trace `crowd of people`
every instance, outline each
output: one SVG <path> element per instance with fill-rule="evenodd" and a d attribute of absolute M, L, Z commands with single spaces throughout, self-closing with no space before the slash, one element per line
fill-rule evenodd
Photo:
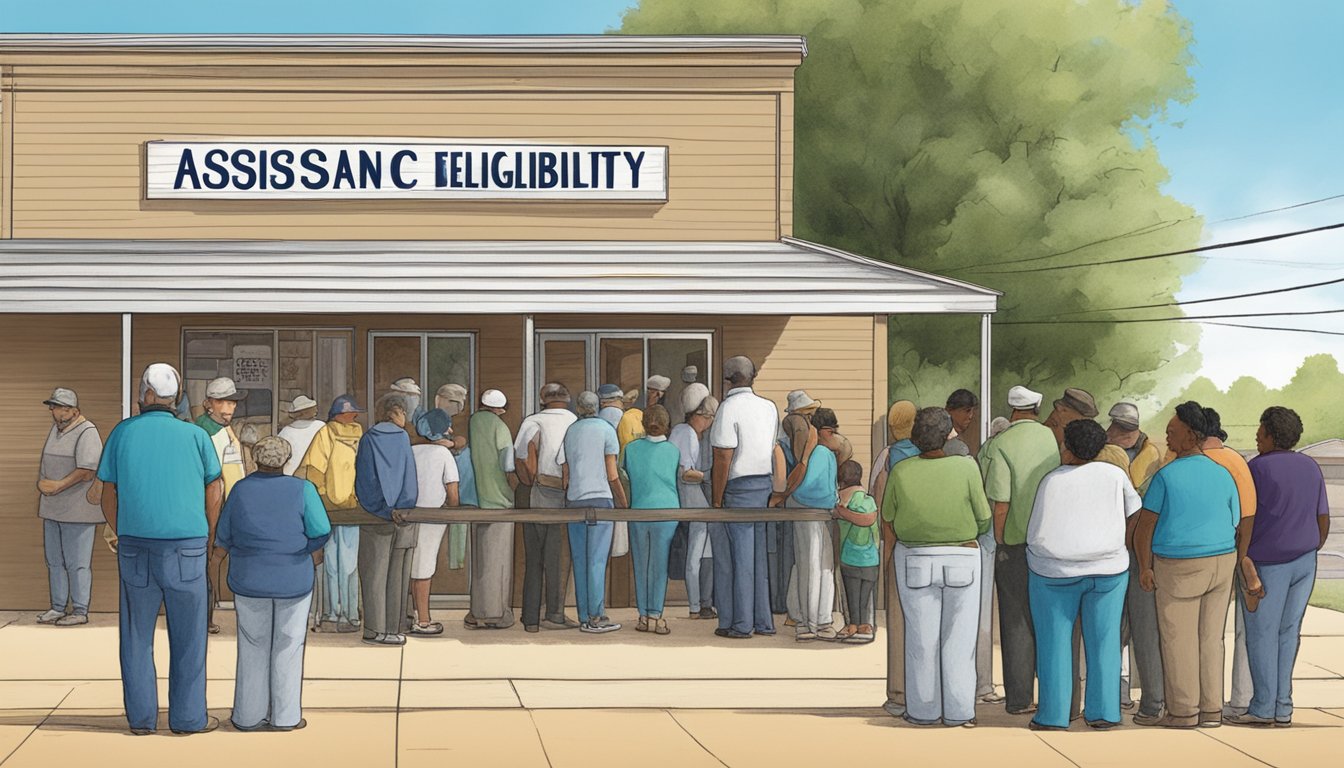
<path fill-rule="evenodd" d="M 523 522 L 522 629 L 605 634 L 623 629 L 606 612 L 606 570 L 615 550 L 628 550 L 635 570 L 636 631 L 667 636 L 668 580 L 684 576 L 690 619 L 717 620 L 716 637 L 737 640 L 776 633 L 775 615 L 798 641 L 873 642 L 880 582 L 886 595 L 887 712 L 918 725 L 974 726 L 977 704 L 1000 704 L 1038 730 L 1064 729 L 1081 716 L 1093 728 L 1112 728 L 1131 707 L 1138 726 L 1289 725 L 1292 717 L 1291 678 L 1299 630 L 1329 522 L 1324 482 L 1313 460 L 1293 451 L 1303 429 L 1297 414 L 1279 406 L 1264 411 L 1252 461 L 1227 446 L 1216 411 L 1181 403 L 1166 428 L 1166 453 L 1140 429 L 1136 405 L 1116 403 L 1105 429 L 1090 393 L 1068 387 L 1041 421 L 1042 394 L 1017 385 L 983 445 L 964 438 L 982 407 L 974 393 L 958 389 L 938 408 L 897 401 L 888 412 L 889 441 L 865 479 L 834 413 L 802 390 L 790 391 L 782 420 L 777 404 L 752 390 L 757 368 L 748 357 L 726 359 L 722 403 L 687 369 L 678 403 L 667 402 L 668 377 L 649 377 L 642 409 L 616 384 L 573 395 L 562 382 L 548 382 L 514 435 L 503 418 L 510 404 L 496 388 L 483 391 L 460 436 L 452 421 L 469 409 L 464 386 L 445 384 L 422 406 L 419 385 L 403 377 L 375 400 L 367 431 L 354 396 L 336 397 L 322 422 L 312 398 L 296 397 L 279 435 L 242 442 L 231 425 L 234 408 L 246 394 L 225 377 L 209 382 L 199 419 L 181 419 L 182 378 L 170 364 L 154 363 L 142 374 L 138 415 L 117 425 L 104 446 L 70 390 L 58 388 L 46 403 L 54 417 L 39 484 L 53 607 L 37 619 L 65 626 L 87 622 L 93 528 L 104 520 L 119 564 L 121 660 L 127 717 L 133 734 L 154 733 L 158 713 L 152 638 L 161 605 L 170 628 L 169 727 L 178 734 L 211 730 L 219 724 L 205 711 L 205 655 L 225 557 L 237 619 L 238 669 L 232 725 L 241 731 L 302 729 L 303 654 L 316 583 L 323 587 L 314 631 L 357 632 L 370 645 L 397 646 L 446 631 L 431 615 L 429 597 L 448 524 L 408 521 L 414 508 L 684 510 L 726 508 L 726 520 Z M 504 630 L 513 626 L 514 522 L 471 523 L 470 608 L 462 623 L 468 631 Z M 736 522 L 731 509 L 829 510 L 831 521 Z M 1224 622 L 1233 594 L 1238 607 L 1233 691 L 1225 706 L 1222 687 Z M 993 684 L 991 631 L 996 596 L 1005 683 L 1002 697 Z M 1142 700 L 1131 702 L 1126 648 L 1132 649 Z M 571 578 L 577 616 L 565 615 Z"/>

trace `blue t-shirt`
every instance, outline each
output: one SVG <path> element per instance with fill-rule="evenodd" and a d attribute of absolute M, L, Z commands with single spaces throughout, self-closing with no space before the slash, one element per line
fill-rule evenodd
<path fill-rule="evenodd" d="M 634 441 L 627 446 L 621 461 L 630 481 L 631 509 L 675 509 L 681 507 L 677 483 L 679 473 L 680 451 L 676 445 L 665 439 L 645 437 Z"/>
<path fill-rule="evenodd" d="M 889 446 L 888 457 L 888 471 L 904 459 L 911 458 L 920 454 L 920 450 L 916 447 L 910 439 L 903 439 L 893 443 Z"/>
<path fill-rule="evenodd" d="M 236 594 L 248 597 L 290 599 L 306 595 L 313 589 L 314 571 L 310 554 L 323 546 L 330 534 L 329 518 L 312 482 L 280 474 L 257 472 L 237 482 L 225 502 L 217 528 L 216 543 L 229 551 L 231 562 L 228 575 L 229 588 Z"/>
<path fill-rule="evenodd" d="M 1151 548 L 1156 556 L 1172 559 L 1188 559 L 1220 555 L 1234 552 L 1236 548 L 1235 533 L 1241 516 L 1239 496 L 1231 474 L 1211 459 L 1201 454 L 1177 459 L 1159 470 L 1150 482 L 1149 488 L 1143 499 L 1143 507 L 1159 515 Z"/>
<path fill-rule="evenodd" d="M 459 478 L 459 503 L 464 506 L 479 506 L 478 496 L 476 491 L 475 474 L 471 458 L 470 448 L 466 447 L 456 456 Z"/>
<path fill-rule="evenodd" d="M 565 497 L 569 501 L 581 501 L 593 499 L 611 499 L 612 495 L 604 457 L 618 455 L 620 451 L 615 427 L 601 417 L 584 417 L 571 424 L 567 430 L 556 462 L 568 467 L 568 486 Z"/>
<path fill-rule="evenodd" d="M 178 420 L 171 411 L 155 409 L 123 421 L 112 430 L 105 445 L 97 475 L 102 482 L 115 484 L 118 497 L 117 535 L 149 539 L 170 540 L 206 537 L 210 533 L 205 514 L 205 486 L 221 476 L 221 468 L 210 436 L 193 424 Z"/>
<path fill-rule="evenodd" d="M 792 496 L 794 502 L 805 507 L 829 510 L 838 503 L 837 477 L 837 459 L 835 453 L 828 448 L 818 445 L 813 450 L 809 458 L 807 468 L 802 481 L 795 490 Z"/>

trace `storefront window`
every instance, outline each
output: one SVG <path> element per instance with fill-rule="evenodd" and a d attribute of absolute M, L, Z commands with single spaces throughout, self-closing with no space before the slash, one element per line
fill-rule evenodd
<path fill-rule="evenodd" d="M 376 332 L 371 334 L 371 357 L 370 406 L 381 396 L 389 392 L 392 382 L 403 377 L 412 377 L 422 389 L 422 408 L 429 409 L 435 407 L 434 397 L 443 384 L 456 383 L 468 390 L 468 410 L 454 418 L 454 430 L 465 435 L 467 420 L 476 400 L 474 365 L 474 339 L 471 333 Z"/>
<path fill-rule="evenodd" d="M 675 422 L 679 421 L 681 393 L 686 384 L 681 377 L 688 365 L 696 368 L 695 381 L 709 385 L 712 380 L 709 364 L 713 334 L 706 332 L 630 332 L 542 331 L 536 336 L 539 356 L 538 381 L 534 383 L 534 391 L 546 382 L 557 381 L 564 384 L 575 394 L 584 389 L 595 390 L 602 384 L 611 383 L 620 386 L 623 391 L 638 390 L 639 396 L 633 405 L 642 408 L 646 402 L 645 382 L 650 375 L 663 375 L 671 380 L 666 404 Z"/>

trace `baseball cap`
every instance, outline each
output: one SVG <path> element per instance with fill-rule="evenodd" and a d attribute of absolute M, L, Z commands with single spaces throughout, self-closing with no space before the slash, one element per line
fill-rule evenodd
<path fill-rule="evenodd" d="M 391 382 L 390 390 L 406 394 L 421 395 L 422 393 L 421 389 L 416 383 L 412 377 L 403 377 Z"/>
<path fill-rule="evenodd" d="M 344 413 L 364 413 L 363 409 L 359 408 L 353 396 L 348 394 L 336 397 L 329 410 L 328 419 Z"/>
<path fill-rule="evenodd" d="M 210 381 L 207 385 L 205 395 L 206 399 L 240 401 L 247 397 L 247 392 L 237 390 L 235 383 L 230 377 L 220 377 Z"/>
<path fill-rule="evenodd" d="M 1011 408 L 1018 409 L 1024 409 L 1033 408 L 1039 406 L 1043 399 L 1043 395 L 1024 386 L 1018 385 L 1011 388 L 1008 393 L 1008 404 Z"/>
<path fill-rule="evenodd" d="M 665 392 L 670 387 L 671 381 L 668 377 L 660 375 L 653 375 L 648 378 L 645 385 L 647 389 L 655 390 Z"/>
<path fill-rule="evenodd" d="M 166 363 L 151 363 L 144 371 L 141 378 L 141 387 L 140 394 L 142 400 L 146 391 L 153 390 L 158 397 L 165 398 L 176 397 L 180 390 L 181 377 L 174 367 Z"/>
<path fill-rule="evenodd" d="M 72 407 L 78 408 L 78 401 L 76 393 L 72 390 L 58 387 L 54 389 L 53 393 L 49 399 L 45 400 L 43 404 L 49 406 Z"/>
<path fill-rule="evenodd" d="M 600 386 L 597 393 L 600 401 L 614 400 L 623 398 L 624 392 L 618 385 L 608 383 Z"/>
<path fill-rule="evenodd" d="M 693 365 L 689 365 L 684 367 L 681 373 L 681 379 L 683 383 L 691 384 L 697 381 L 699 372 L 697 366 Z"/>
<path fill-rule="evenodd" d="M 1119 402 L 1107 413 L 1113 423 L 1128 431 L 1133 431 L 1140 428 L 1140 412 L 1136 405 L 1126 402 Z"/>

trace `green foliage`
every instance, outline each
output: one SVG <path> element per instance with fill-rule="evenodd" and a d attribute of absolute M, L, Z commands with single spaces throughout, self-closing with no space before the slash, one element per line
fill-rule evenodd
<path fill-rule="evenodd" d="M 810 52 L 796 80 L 796 233 L 803 237 L 888 261 L 977 283 L 1005 292 L 996 321 L 1107 319 L 1108 314 L 1065 314 L 1169 300 L 1198 260 L 1187 256 L 1113 266 L 1012 274 L 994 271 L 1095 261 L 1191 247 L 1201 224 L 1191 209 L 1161 192 L 1168 175 L 1146 133 L 1146 121 L 1164 119 L 1166 105 L 1193 97 L 1189 26 L 1166 2 L 1117 0 L 646 0 L 625 15 L 621 32 L 635 34 L 806 34 Z M 1188 323 L 996 325 L 994 363 L 994 411 L 1001 411 L 1007 388 L 1022 382 L 1056 398 L 1067 385 L 1087 387 L 1104 407 L 1123 397 L 1154 411 L 1198 367 L 1198 328 Z M 891 319 L 891 395 L 939 404 L 951 389 L 978 381 L 978 323 L 948 323 L 946 316 L 905 315 Z M 999 262 L 1061 254 L 1032 263 L 995 267 Z M 1146 234 L 1089 244 L 1147 228 Z"/>
<path fill-rule="evenodd" d="M 1271 390 L 1256 379 L 1244 377 L 1234 382 L 1224 393 L 1205 377 L 1197 378 L 1179 397 L 1172 400 L 1170 405 L 1190 399 L 1217 410 L 1229 435 L 1228 444 L 1240 450 L 1253 450 L 1260 416 L 1266 408 L 1277 404 L 1297 411 L 1303 422 L 1304 432 L 1298 448 L 1326 439 L 1344 436 L 1344 411 L 1339 408 L 1339 393 L 1344 390 L 1344 377 L 1333 355 L 1319 354 L 1307 358 L 1289 383 L 1280 389 Z M 1171 406 L 1162 414 L 1154 414 L 1153 429 L 1170 417 Z"/>

